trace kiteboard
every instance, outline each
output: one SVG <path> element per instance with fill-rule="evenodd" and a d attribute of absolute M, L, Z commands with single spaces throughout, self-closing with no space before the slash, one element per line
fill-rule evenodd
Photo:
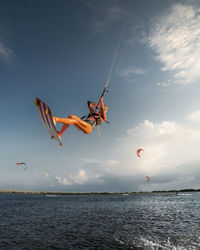
<path fill-rule="evenodd" d="M 55 139 L 59 144 L 59 146 L 63 146 L 62 145 L 61 141 L 57 133 L 57 130 L 52 117 L 51 111 L 48 105 L 43 102 L 38 98 L 36 98 L 34 102 L 37 108 L 40 118 L 41 119 L 46 130 L 47 130 L 51 137 L 51 139 Z"/>

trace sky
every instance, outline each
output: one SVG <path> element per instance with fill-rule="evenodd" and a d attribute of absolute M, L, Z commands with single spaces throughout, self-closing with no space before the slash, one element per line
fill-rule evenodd
<path fill-rule="evenodd" d="M 0 112 L 1 116 L 0 129 L 0 190 L 8 189 L 42 191 L 93 192 L 128 192 L 196 188 L 200 188 L 200 61 L 200 1 L 196 1 L 122 0 L 59 0 L 34 0 L 1 0 L 0 5 Z M 104 97 L 104 101 L 108 106 L 108 124 L 104 124 L 100 127 L 101 137 L 96 127 L 89 136 L 71 126 L 62 137 L 63 146 L 59 147 L 55 140 L 51 140 L 40 119 L 33 100 L 38 97 L 50 106 L 52 113 L 59 117 L 66 117 L 71 114 L 81 117 L 88 113 L 87 100 L 98 101 L 109 75 L 110 79 L 107 93 Z M 26 171 L 15 163 L 26 162 L 27 166 Z M 138 147 L 143 149 L 140 159 L 136 154 Z M 148 183 L 146 175 L 151 179 Z"/>

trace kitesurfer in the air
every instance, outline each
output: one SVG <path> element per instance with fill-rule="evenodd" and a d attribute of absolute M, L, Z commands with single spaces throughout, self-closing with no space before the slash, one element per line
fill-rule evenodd
<path fill-rule="evenodd" d="M 58 131 L 58 135 L 60 139 L 61 138 L 63 134 L 70 125 L 74 125 L 78 130 L 80 130 L 86 134 L 90 134 L 93 130 L 93 129 L 96 125 L 100 125 L 104 122 L 105 122 L 107 118 L 106 115 L 108 109 L 107 105 L 104 105 L 103 101 L 103 97 L 101 97 L 98 104 L 94 103 L 95 102 L 88 101 L 88 107 L 90 111 L 91 112 L 87 115 L 81 118 L 78 117 L 74 115 L 70 115 L 66 118 L 61 118 L 53 116 L 52 117 L 55 124 L 58 123 L 62 123 L 63 125 L 60 131 Z"/>

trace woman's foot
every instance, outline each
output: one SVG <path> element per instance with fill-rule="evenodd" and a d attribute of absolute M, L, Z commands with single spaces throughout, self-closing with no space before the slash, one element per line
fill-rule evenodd
<path fill-rule="evenodd" d="M 56 126 L 56 117 L 52 116 L 53 121 L 55 126 Z"/>

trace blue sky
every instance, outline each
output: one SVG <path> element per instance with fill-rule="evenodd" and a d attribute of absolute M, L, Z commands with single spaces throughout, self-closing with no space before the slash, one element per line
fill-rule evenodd
<path fill-rule="evenodd" d="M 92 192 L 146 191 L 191 188 L 199 188 L 200 170 L 200 103 L 199 99 L 200 87 L 199 83 L 200 77 L 200 1 L 121 1 L 113 0 L 39 1 L 22 1 L 1 1 L 0 16 L 0 108 L 1 115 L 0 132 L 1 139 L 0 150 L 1 163 L 0 189 L 37 190 Z M 100 138 L 96 128 L 91 135 L 85 135 L 71 126 L 62 137 L 63 147 L 58 147 L 55 141 L 51 141 L 39 118 L 34 102 L 35 97 L 39 97 L 49 105 L 56 116 L 65 117 L 71 114 L 82 116 L 87 114 L 87 99 L 97 101 L 107 80 L 122 31 L 124 31 L 116 61 L 110 78 L 109 91 L 103 100 L 109 106 L 108 115 L 109 124 L 102 125 Z M 25 171 L 16 166 L 16 161 L 25 161 L 28 167 Z M 136 152 L 139 147 L 144 149 L 141 158 L 136 157 Z M 150 184 L 146 180 L 146 175 L 150 176 Z"/>

